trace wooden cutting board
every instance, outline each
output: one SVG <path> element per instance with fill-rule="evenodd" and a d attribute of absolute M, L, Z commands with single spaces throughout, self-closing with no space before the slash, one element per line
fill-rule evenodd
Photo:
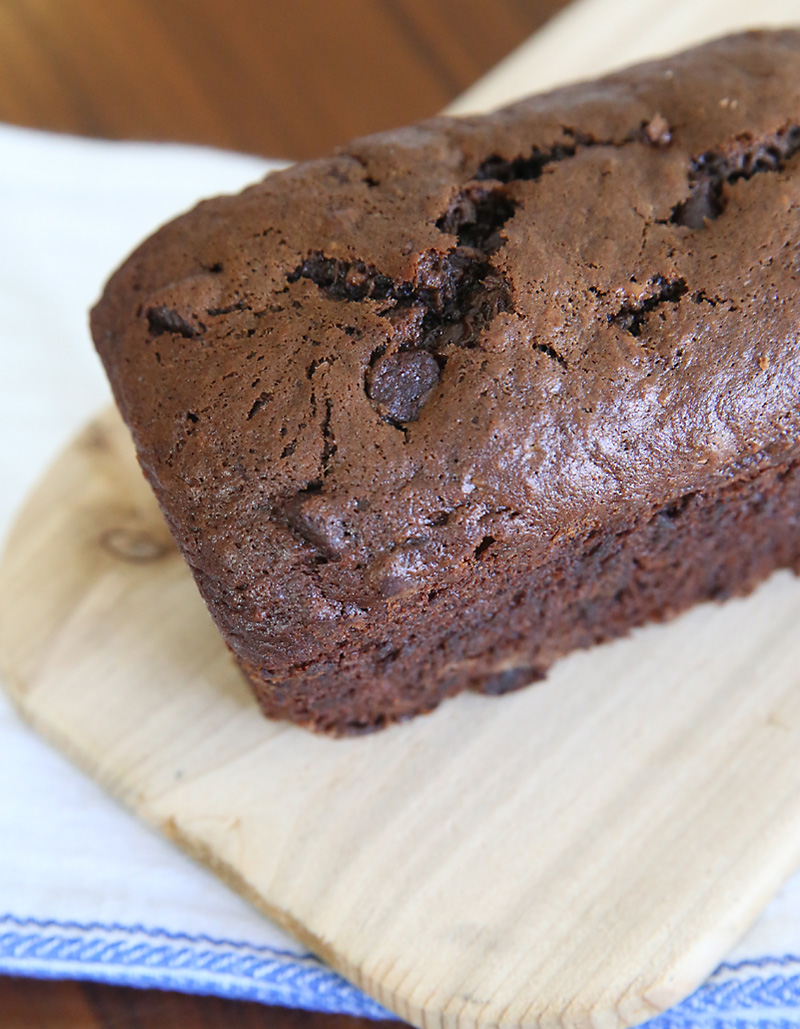
<path fill-rule="evenodd" d="M 20 514 L 0 567 L 0 658 L 12 697 L 27 719 L 142 817 L 165 832 L 362 988 L 416 1026 L 555 1026 L 615 1029 L 651 1017 L 689 993 L 708 975 L 800 861 L 800 581 L 779 573 L 748 599 L 698 608 L 678 620 L 562 661 L 543 684 L 500 699 L 466 694 L 433 714 L 371 737 L 337 742 L 262 718 L 220 641 L 137 467 L 126 432 L 113 411 L 101 415 L 60 455 Z M 544 31 L 462 103 L 473 110 L 577 71 L 587 76 L 653 49 L 672 49 L 741 24 L 748 5 L 677 0 L 664 7 L 635 0 L 586 0 Z M 758 7 L 759 21 L 791 21 L 794 4 L 764 1 Z"/>

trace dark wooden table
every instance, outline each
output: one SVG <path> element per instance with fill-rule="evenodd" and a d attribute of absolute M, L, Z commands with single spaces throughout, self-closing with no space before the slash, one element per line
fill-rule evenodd
<path fill-rule="evenodd" d="M 166 139 L 211 144 L 270 156 L 297 159 L 318 155 L 353 136 L 410 122 L 438 111 L 541 25 L 566 0 L 206 0 L 0 0 L 0 121 L 110 138 Z M 365 1029 L 377 1023 L 220 1000 L 70 982 L 44 982 L 0 977 L 0 1029 L 124 1029 L 180 1027 L 273 1027 L 277 1029 Z"/>

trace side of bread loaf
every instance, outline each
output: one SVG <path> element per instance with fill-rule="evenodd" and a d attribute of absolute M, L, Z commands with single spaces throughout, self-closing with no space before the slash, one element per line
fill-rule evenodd
<path fill-rule="evenodd" d="M 777 567 L 800 568 L 800 155 L 800 31 L 748 33 L 586 84 L 531 98 L 487 117 L 433 120 L 355 142 L 337 154 L 276 173 L 239 195 L 206 201 L 147 240 L 113 276 L 92 315 L 93 335 L 145 471 L 209 609 L 267 713 L 336 734 L 370 730 L 431 708 L 466 687 L 498 694 L 539 678 L 559 656 L 707 600 L 745 592 Z"/>

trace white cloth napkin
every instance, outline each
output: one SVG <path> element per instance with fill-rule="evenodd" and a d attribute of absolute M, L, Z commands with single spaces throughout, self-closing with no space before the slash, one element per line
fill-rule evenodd
<path fill-rule="evenodd" d="M 94 980 L 238 997 L 325 1011 L 387 1017 L 382 1008 L 344 981 L 208 873 L 121 808 L 23 725 L 0 691 L 0 971 L 18 975 Z M 142 237 L 202 196 L 237 190 L 277 165 L 263 160 L 204 149 L 150 144 L 106 143 L 51 135 L 0 125 L 0 537 L 4 536 L 19 504 L 61 445 L 111 398 L 87 332 L 86 316 L 107 275 Z M 726 962 L 695 995 L 651 1024 L 661 1029 L 688 1027 L 800 1026 L 800 874 L 789 883 Z"/>

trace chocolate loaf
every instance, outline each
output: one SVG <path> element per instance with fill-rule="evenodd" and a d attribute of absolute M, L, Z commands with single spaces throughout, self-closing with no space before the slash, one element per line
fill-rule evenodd
<path fill-rule="evenodd" d="M 800 565 L 800 31 L 748 33 L 602 79 L 528 99 L 486 117 L 444 118 L 357 141 L 330 157 L 290 167 L 235 196 L 207 200 L 148 239 L 113 276 L 92 315 L 93 335 L 146 474 L 219 629 L 244 670 L 265 713 L 334 734 L 369 731 L 425 711 L 466 687 L 499 694 L 542 677 L 558 657 L 709 600 L 745 593 L 776 568 Z"/>

